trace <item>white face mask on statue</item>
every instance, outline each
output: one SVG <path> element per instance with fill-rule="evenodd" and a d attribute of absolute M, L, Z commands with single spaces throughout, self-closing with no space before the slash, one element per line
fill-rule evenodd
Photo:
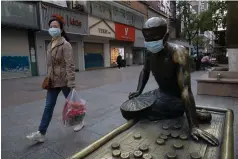
<path fill-rule="evenodd" d="M 153 53 L 158 53 L 159 52 L 164 48 L 163 43 L 163 39 L 157 41 L 145 42 L 147 41 L 144 42 L 145 46 L 147 49 L 148 50 Z"/>

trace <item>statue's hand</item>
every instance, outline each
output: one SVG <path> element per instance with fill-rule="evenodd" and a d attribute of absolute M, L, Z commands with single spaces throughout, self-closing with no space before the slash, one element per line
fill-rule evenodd
<path fill-rule="evenodd" d="M 198 140 L 200 138 L 215 146 L 219 145 L 219 140 L 214 136 L 205 131 L 200 129 L 196 127 L 194 127 L 193 129 L 192 127 L 191 133 L 192 137 L 196 140 Z"/>
<path fill-rule="evenodd" d="M 131 99 L 135 97 L 138 97 L 141 93 L 137 91 L 135 92 L 133 92 L 129 94 L 129 99 Z"/>

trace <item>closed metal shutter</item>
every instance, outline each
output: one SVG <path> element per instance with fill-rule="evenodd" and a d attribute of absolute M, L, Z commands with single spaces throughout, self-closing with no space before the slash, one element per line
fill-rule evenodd
<path fill-rule="evenodd" d="M 18 78 L 23 77 L 31 76 L 30 59 L 29 55 L 30 55 L 29 51 L 28 34 L 26 30 L 15 29 L 7 28 L 2 28 L 2 38 L 1 59 L 1 63 L 2 79 Z"/>
<path fill-rule="evenodd" d="M 104 53 L 103 44 L 99 43 L 84 43 L 84 53 L 85 59 L 84 57 L 85 61 L 85 69 L 97 68 L 101 68 L 104 67 Z"/>

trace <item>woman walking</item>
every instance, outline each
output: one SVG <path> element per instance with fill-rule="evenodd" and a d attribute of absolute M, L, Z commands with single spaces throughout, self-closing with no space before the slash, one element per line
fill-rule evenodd
<path fill-rule="evenodd" d="M 47 90 L 46 103 L 42 117 L 40 125 L 37 132 L 27 135 L 27 138 L 39 142 L 44 142 L 46 132 L 52 118 L 53 113 L 57 100 L 58 94 L 62 91 L 66 99 L 69 94 L 71 90 L 75 87 L 75 67 L 73 59 L 72 48 L 68 38 L 65 32 L 63 27 L 64 25 L 64 21 L 62 17 L 58 15 L 54 15 L 54 18 L 49 21 L 49 28 L 48 33 L 52 36 L 52 40 L 47 48 L 47 77 L 49 80 L 49 87 Z M 74 131 L 78 131 L 82 129 L 84 125 L 83 120 L 81 124 L 75 126 Z"/>

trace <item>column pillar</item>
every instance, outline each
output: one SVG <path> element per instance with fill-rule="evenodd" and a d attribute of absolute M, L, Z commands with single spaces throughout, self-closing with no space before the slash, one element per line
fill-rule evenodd
<path fill-rule="evenodd" d="M 228 57 L 229 71 L 236 71 L 238 72 L 238 35 L 238 2 L 234 1 L 228 1 L 227 4 L 227 11 L 228 9 L 227 16 L 227 23 L 226 38 L 226 42 Z"/>

